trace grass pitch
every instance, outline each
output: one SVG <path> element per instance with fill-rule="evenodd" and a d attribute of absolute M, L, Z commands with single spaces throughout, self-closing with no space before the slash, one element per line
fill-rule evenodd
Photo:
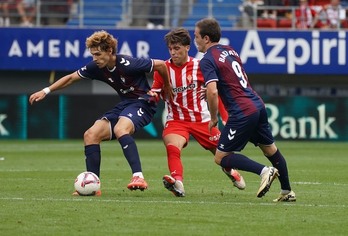
<path fill-rule="evenodd" d="M 129 191 L 126 187 L 131 177 L 131 172 L 118 143 L 114 141 L 102 143 L 102 158 L 101 175 L 102 197 L 72 197 L 74 178 L 85 169 L 82 140 L 50 141 L 35 140 L 31 141 L 13 141 L 1 140 L 0 145 L 0 231 L 1 235 L 191 235 L 326 235 L 348 235 L 348 173 L 348 143 L 324 142 L 276 142 L 287 160 L 292 187 L 297 196 L 297 203 L 273 203 L 272 199 L 277 197 L 281 187 L 276 179 L 267 195 L 259 200 L 256 195 L 260 179 L 256 175 L 241 171 L 248 185 L 244 191 L 236 189 L 213 161 L 212 155 L 200 147 L 196 142 L 192 141 L 182 154 L 185 171 L 184 182 L 187 197 L 177 198 L 163 187 L 162 176 L 168 174 L 165 150 L 161 141 L 137 141 L 145 176 L 150 188 L 145 191 Z M 268 160 L 262 156 L 260 150 L 250 145 L 242 152 L 251 158 L 269 166 Z"/>

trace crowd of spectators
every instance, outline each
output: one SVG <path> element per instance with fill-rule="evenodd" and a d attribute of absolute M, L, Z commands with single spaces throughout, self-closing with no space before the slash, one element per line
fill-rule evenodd
<path fill-rule="evenodd" d="M 290 28 L 295 27 L 299 29 L 303 29 L 320 28 L 324 29 L 335 28 L 348 28 L 348 22 L 346 18 L 348 6 L 348 0 L 244 0 L 239 9 L 241 13 L 240 20 L 238 26 L 244 28 L 252 27 L 265 28 Z M 65 25 L 68 21 L 71 15 L 71 7 L 76 0 L 41 0 L 38 8 L 37 0 L 0 0 L 0 27 L 18 26 L 27 27 L 31 27 L 35 25 Z M 188 8 L 193 7 L 183 0 L 143 0 L 141 1 L 133 1 L 132 6 L 132 19 L 128 26 L 133 27 L 145 27 L 149 29 L 161 29 L 165 27 L 175 28 L 182 25 L 189 12 Z M 239 7 L 237 5 L 231 4 L 231 7 Z M 36 17 L 38 13 L 40 17 Z"/>
<path fill-rule="evenodd" d="M 7 0 L 0 0 L 0 27 L 4 26 L 6 27 L 10 26 L 10 20 L 9 5 L 11 1 Z"/>
<path fill-rule="evenodd" d="M 346 18 L 348 5 L 348 0 L 267 0 L 245 0 L 240 7 L 240 10 L 244 16 L 244 20 L 241 25 L 243 27 L 251 27 L 256 26 L 260 28 L 288 28 L 295 27 L 298 29 L 311 29 L 315 28 L 320 29 L 327 29 L 348 28 L 348 22 Z"/>
<path fill-rule="evenodd" d="M 74 0 L 41 0 L 40 9 L 38 7 L 37 0 L 0 0 L 0 27 L 18 26 L 25 27 L 31 27 L 35 25 L 62 25 L 66 23 L 69 17 L 70 13 L 70 9 L 72 4 Z M 36 17 L 39 10 L 41 18 L 38 21 Z"/>

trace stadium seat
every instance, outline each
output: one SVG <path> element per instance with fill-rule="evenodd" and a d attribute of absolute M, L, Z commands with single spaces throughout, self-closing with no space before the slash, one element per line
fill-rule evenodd
<path fill-rule="evenodd" d="M 291 19 L 283 18 L 284 19 L 279 19 L 277 25 L 278 28 L 291 28 L 292 26 L 292 21 Z"/>
<path fill-rule="evenodd" d="M 275 28 L 277 27 L 277 23 L 275 19 L 268 19 L 258 18 L 257 21 L 257 27 L 260 28 Z"/>
<path fill-rule="evenodd" d="M 192 10 L 183 23 L 182 27 L 190 28 L 194 28 L 197 21 L 212 14 L 214 18 L 218 20 L 222 28 L 233 28 L 237 21 L 237 17 L 234 16 L 240 16 L 240 12 L 238 8 L 238 4 L 232 1 L 210 0 L 195 0 L 193 5 Z M 211 2 L 213 7 L 211 13 L 209 12 L 208 7 Z"/>
<path fill-rule="evenodd" d="M 117 23 L 121 21 L 122 11 L 123 11 L 122 7 L 122 0 L 85 0 L 83 7 L 83 11 L 84 15 L 83 24 L 86 26 L 97 26 L 116 27 Z M 78 26 L 80 21 L 77 17 L 69 19 L 67 26 Z"/>

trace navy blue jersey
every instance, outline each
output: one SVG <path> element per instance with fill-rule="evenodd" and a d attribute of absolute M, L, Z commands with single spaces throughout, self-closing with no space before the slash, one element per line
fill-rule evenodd
<path fill-rule="evenodd" d="M 230 116 L 239 117 L 247 116 L 256 112 L 263 108 L 264 104 L 262 100 L 256 92 L 251 87 L 239 56 L 237 52 L 230 46 L 216 45 L 209 48 L 200 63 L 201 70 L 204 76 L 206 86 L 209 82 L 217 82 L 217 86 L 219 94 L 224 105 Z"/>
<path fill-rule="evenodd" d="M 78 70 L 77 72 L 79 76 L 85 79 L 89 79 L 102 81 L 110 85 L 119 95 L 122 101 L 129 99 L 137 99 L 143 96 L 150 90 L 150 86 L 147 79 L 146 74 L 153 70 L 154 63 L 152 59 L 139 58 L 135 58 L 128 56 L 116 54 L 116 63 L 115 67 L 111 70 L 107 68 L 99 68 L 93 61 Z"/>

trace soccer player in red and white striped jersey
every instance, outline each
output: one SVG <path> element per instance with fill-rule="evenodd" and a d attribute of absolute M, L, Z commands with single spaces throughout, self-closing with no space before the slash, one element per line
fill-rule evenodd
<path fill-rule="evenodd" d="M 162 135 L 167 153 L 168 166 L 170 174 L 163 177 L 164 186 L 176 196 L 181 197 L 185 196 L 183 181 L 183 166 L 181 160 L 181 150 L 186 147 L 189 141 L 190 135 L 194 137 L 202 147 L 210 151 L 214 154 L 216 149 L 220 134 L 219 128 L 215 127 L 210 132 L 208 126 L 210 119 L 210 114 L 204 96 L 205 92 L 204 79 L 201 71 L 199 68 L 199 60 L 189 56 L 188 52 L 190 48 L 191 38 L 188 31 L 182 28 L 178 28 L 171 31 L 165 35 L 165 39 L 171 58 L 165 62 L 167 66 L 172 87 L 174 94 L 174 98 L 170 101 L 163 96 L 168 114 L 165 126 Z M 223 172 L 233 181 L 234 186 L 240 189 L 245 189 L 245 183 L 241 175 L 235 170 L 231 169 Z M 164 83 L 160 74 L 155 72 L 154 77 L 154 82 L 150 91 L 161 94 Z M 227 120 L 225 109 L 224 112 L 223 122 Z"/>

